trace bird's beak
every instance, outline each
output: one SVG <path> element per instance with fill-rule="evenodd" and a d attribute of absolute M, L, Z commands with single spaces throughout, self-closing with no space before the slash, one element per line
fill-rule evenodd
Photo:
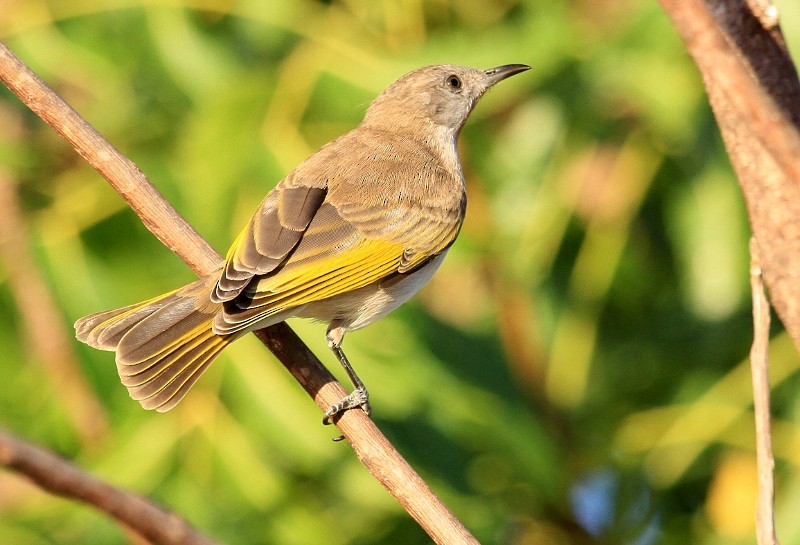
<path fill-rule="evenodd" d="M 530 66 L 522 64 L 510 64 L 484 70 L 484 74 L 486 75 L 486 80 L 487 88 L 492 86 L 498 82 L 516 74 L 529 70 Z"/>

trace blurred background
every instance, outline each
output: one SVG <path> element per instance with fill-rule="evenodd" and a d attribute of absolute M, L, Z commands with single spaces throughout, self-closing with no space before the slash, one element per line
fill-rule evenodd
<path fill-rule="evenodd" d="M 376 423 L 483 544 L 734 544 L 754 542 L 755 462 L 748 355 L 751 338 L 746 214 L 697 73 L 657 1 L 371 0 L 147 0 L 0 1 L 0 37 L 145 173 L 217 250 L 224 253 L 268 189 L 317 147 L 357 124 L 371 99 L 398 76 L 421 65 L 445 62 L 481 67 L 523 62 L 535 68 L 494 88 L 477 107 L 461 136 L 461 152 L 470 191 L 466 225 L 440 272 L 419 296 L 386 319 L 347 337 L 345 348 L 371 392 Z M 320 421 L 320 411 L 261 344 L 249 337 L 231 346 L 176 409 L 164 415 L 143 411 L 118 382 L 112 354 L 93 350 L 73 340 L 72 321 L 88 313 L 149 298 L 192 280 L 192 272 L 151 236 L 101 177 L 3 87 L 0 103 L 0 426 L 54 450 L 114 484 L 142 493 L 184 515 L 203 532 L 225 544 L 429 544 L 429 539 Z M 109 518 L 84 506 L 45 495 L 14 474 L 0 471 L 0 544 L 120 544 L 137 542 Z M 783 543 L 800 543 L 800 422 L 798 354 L 777 323 L 771 340 L 778 527 Z M 324 344 L 324 325 L 294 320 L 290 323 L 337 376 L 341 372 Z M 776 1 L 791 48 L 800 49 L 800 4 Z"/>

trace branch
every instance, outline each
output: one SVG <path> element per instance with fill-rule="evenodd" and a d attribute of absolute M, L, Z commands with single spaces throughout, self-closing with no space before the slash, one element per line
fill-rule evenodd
<path fill-rule="evenodd" d="M 57 495 L 79 500 L 100 509 L 136 531 L 143 537 L 151 542 L 163 545 L 214 545 L 213 541 L 199 534 L 183 519 L 155 505 L 147 499 L 132 493 L 118 489 L 90 475 L 64 459 L 45 450 L 27 443 L 0 429 L 0 463 L 25 475 L 43 489 Z"/>
<path fill-rule="evenodd" d="M 726 147 L 744 194 L 751 224 L 759 248 L 764 277 L 769 288 L 771 301 L 796 346 L 800 347 L 800 182 L 800 81 L 781 34 L 774 8 L 764 0 L 748 0 L 758 11 L 754 14 L 748 4 L 739 0 L 659 0 L 670 16 L 700 70 Z"/>
<path fill-rule="evenodd" d="M 209 273 L 219 266 L 221 258 L 175 210 L 153 186 L 143 173 L 100 135 L 4 45 L 0 42 L 0 79 L 33 111 L 70 143 L 120 194 L 140 217 L 147 228 L 200 275 Z M 336 423 L 344 437 L 348 439 L 360 461 L 372 474 L 403 506 L 437 544 L 478 544 L 476 540 L 403 458 L 362 411 L 352 410 L 344 413 Z M 325 409 L 346 395 L 346 391 L 286 324 L 281 323 L 254 333 L 276 356 L 321 408 Z"/>
<path fill-rule="evenodd" d="M 777 11 L 768 0 L 659 0 L 673 21 L 701 72 L 724 142 L 745 197 L 754 237 L 750 244 L 754 337 L 751 353 L 759 490 L 756 520 L 758 545 L 778 544 L 774 521 L 774 461 L 771 444 L 767 351 L 769 343 L 769 307 L 764 292 L 762 273 L 770 289 L 771 300 L 796 347 L 800 347 L 800 153 L 800 82 L 778 24 Z"/>
<path fill-rule="evenodd" d="M 770 317 L 770 309 L 763 286 L 758 248 L 756 241 L 752 238 L 750 243 L 751 259 L 751 268 L 750 273 L 753 309 L 754 338 L 750 354 L 755 420 L 758 475 L 758 495 L 756 520 L 757 545 L 778 545 L 775 528 L 774 511 L 774 460 L 771 443 L 770 398 L 768 356 Z"/>
<path fill-rule="evenodd" d="M 49 379 L 59 406 L 66 414 L 81 437 L 88 440 L 99 440 L 108 430 L 108 422 L 105 412 L 81 371 L 71 337 L 67 332 L 53 296 L 35 265 L 35 259 L 28 245 L 28 235 L 18 196 L 17 181 L 0 168 L 0 259 L 7 273 L 7 281 L 25 336 L 24 341 L 36 363 L 42 366 L 43 372 Z"/>

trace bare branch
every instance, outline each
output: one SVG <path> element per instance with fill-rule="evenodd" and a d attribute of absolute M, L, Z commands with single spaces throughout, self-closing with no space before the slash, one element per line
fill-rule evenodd
<path fill-rule="evenodd" d="M 751 354 L 758 465 L 759 495 L 756 519 L 758 545 L 778 544 L 774 522 L 774 462 L 771 443 L 767 353 L 769 342 L 769 309 L 762 282 L 762 273 L 770 288 L 771 299 L 795 345 L 800 346 L 800 205 L 800 81 L 778 25 L 777 9 L 767 0 L 659 0 L 673 21 L 700 70 L 729 155 L 744 193 L 755 238 L 751 241 L 751 280 L 753 303 L 754 337 Z"/>
<path fill-rule="evenodd" d="M 108 431 L 107 415 L 82 373 L 71 340 L 53 297 L 39 271 L 28 247 L 27 232 L 18 200 L 16 181 L 0 168 L 0 254 L 0 259 L 8 273 L 8 283 L 26 334 L 26 341 L 33 357 L 43 368 L 58 399 L 59 403 L 82 438 L 89 441 L 100 440 Z"/>
<path fill-rule="evenodd" d="M 794 64 L 790 58 L 772 8 L 764 1 L 746 3 L 735 0 L 659 0 L 670 16 L 700 70 L 727 149 L 746 199 L 750 220 L 761 255 L 761 263 L 772 303 L 796 346 L 800 346 L 800 209 L 800 84 Z M 757 14 L 751 13 L 749 4 L 762 5 Z"/>
<path fill-rule="evenodd" d="M 135 530 L 151 542 L 163 545 L 214 545 L 213 541 L 199 534 L 183 519 L 155 505 L 143 497 L 114 487 L 92 476 L 65 460 L 41 448 L 34 446 L 0 430 L 0 463 L 25 475 L 43 489 L 60 496 L 76 499 L 94 506 Z"/>
<path fill-rule="evenodd" d="M 770 315 L 770 310 L 763 284 L 757 242 L 752 238 L 750 243 L 751 259 L 751 269 L 750 273 L 753 310 L 754 338 L 750 354 L 754 404 L 759 491 L 758 496 L 756 520 L 757 545 L 778 545 L 774 517 L 774 460 L 771 441 L 770 401 L 768 358 Z"/>
<path fill-rule="evenodd" d="M 200 275 L 207 274 L 219 266 L 221 258 L 173 208 L 134 164 L 122 155 L 69 106 L 4 45 L 0 42 L 0 79 L 30 108 L 69 142 L 120 194 L 141 218 L 146 227 Z M 362 411 L 352 410 L 343 414 L 336 424 L 353 447 L 360 461 L 372 474 L 404 507 L 437 544 L 477 544 L 476 540 L 403 458 Z M 323 410 L 345 396 L 345 390 L 284 322 L 255 333 L 277 357 Z"/>

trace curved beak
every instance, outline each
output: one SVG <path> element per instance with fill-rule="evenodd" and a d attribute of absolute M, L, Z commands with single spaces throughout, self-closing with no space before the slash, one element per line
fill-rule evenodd
<path fill-rule="evenodd" d="M 529 70 L 530 66 L 522 64 L 510 64 L 484 70 L 484 74 L 486 75 L 487 87 L 490 87 L 498 82 L 516 74 Z"/>

